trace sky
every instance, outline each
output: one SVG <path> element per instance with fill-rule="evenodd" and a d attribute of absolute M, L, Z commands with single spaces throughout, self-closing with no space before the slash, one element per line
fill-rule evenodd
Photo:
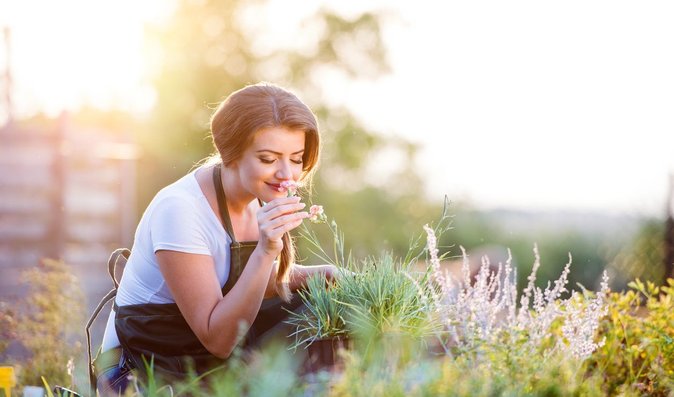
<path fill-rule="evenodd" d="M 332 75 L 323 82 L 329 101 L 347 106 L 368 126 L 386 135 L 403 137 L 421 145 L 415 166 L 426 177 L 428 198 L 440 201 L 446 193 L 452 200 L 469 200 L 479 207 L 542 210 L 567 209 L 660 216 L 664 211 L 670 173 L 674 173 L 674 21 L 674 3 L 666 1 L 497 1 L 385 1 L 343 2 L 323 1 L 347 15 L 366 9 L 385 12 L 383 37 L 389 53 L 391 72 L 371 80 L 349 81 L 344 76 Z M 39 110 L 54 114 L 86 103 L 138 112 L 147 111 L 155 100 L 147 78 L 150 65 L 143 62 L 142 22 L 162 20 L 168 9 L 161 0 L 111 2 L 72 0 L 54 2 L 31 0 L 0 2 L 0 25 L 12 26 L 12 56 L 16 113 L 25 115 Z M 299 0 L 272 0 L 269 13 L 251 18 L 267 27 L 270 37 L 281 42 L 295 39 L 290 28 L 318 7 Z M 4 54 L 0 56 L 0 72 L 5 64 Z"/>
<path fill-rule="evenodd" d="M 10 26 L 11 30 L 11 55 L 14 101 L 13 107 L 17 117 L 33 114 L 38 111 L 57 116 L 64 109 L 73 110 L 87 103 L 102 108 L 117 108 L 130 111 L 145 111 L 151 107 L 154 97 L 147 79 L 150 65 L 143 63 L 143 22 L 161 21 L 167 10 L 159 0 L 144 0 L 140 2 L 129 0 L 106 1 L 66 0 L 53 1 L 41 0 L 9 0 L 0 2 L 0 27 Z M 4 73 L 6 62 L 4 41 L 0 47 L 0 72 Z"/>

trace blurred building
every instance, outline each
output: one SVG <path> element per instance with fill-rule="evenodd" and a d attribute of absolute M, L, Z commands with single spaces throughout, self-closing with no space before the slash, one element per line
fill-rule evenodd
<path fill-rule="evenodd" d="M 57 120 L 53 120 L 40 127 L 25 127 L 11 121 L 0 128 L 0 300 L 14 301 L 22 297 L 27 286 L 20 284 L 20 274 L 24 269 L 38 265 L 40 259 L 46 257 L 63 259 L 79 277 L 88 300 L 88 306 L 110 287 L 105 265 L 110 251 L 118 246 L 131 246 L 136 221 L 135 206 L 135 167 L 137 148 L 124 132 L 74 127 L 65 113 Z"/>

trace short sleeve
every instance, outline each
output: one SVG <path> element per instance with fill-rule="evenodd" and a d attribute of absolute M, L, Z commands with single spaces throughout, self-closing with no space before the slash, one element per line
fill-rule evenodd
<path fill-rule="evenodd" d="M 199 215 L 190 199 L 179 197 L 167 197 L 158 202 L 151 215 L 149 225 L 153 252 L 160 250 L 170 250 L 195 254 L 212 255 L 208 242 L 204 221 Z"/>

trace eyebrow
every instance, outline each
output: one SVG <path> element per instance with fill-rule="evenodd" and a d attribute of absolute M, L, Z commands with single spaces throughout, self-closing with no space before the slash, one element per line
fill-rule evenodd
<path fill-rule="evenodd" d="M 257 152 L 255 153 L 268 152 L 278 155 L 282 155 L 283 153 L 278 152 L 266 149 L 262 149 L 262 150 L 255 151 Z M 304 149 L 301 150 L 290 154 L 295 155 L 300 154 L 304 152 Z"/>

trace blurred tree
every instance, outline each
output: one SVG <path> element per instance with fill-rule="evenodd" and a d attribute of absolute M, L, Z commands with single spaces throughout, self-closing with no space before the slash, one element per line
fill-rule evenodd
<path fill-rule="evenodd" d="M 605 241 L 603 236 L 597 235 L 589 235 L 580 231 L 568 229 L 529 237 L 528 241 L 522 236 L 516 239 L 512 239 L 513 254 L 519 259 L 518 282 L 521 287 L 525 286 L 534 262 L 533 245 L 537 243 L 541 260 L 541 266 L 537 274 L 537 285 L 542 288 L 546 288 L 548 281 L 557 280 L 561 274 L 571 255 L 570 273 L 568 277 L 568 289 L 578 289 L 578 283 L 591 290 L 598 288 L 597 284 L 606 265 L 605 252 Z"/>
<path fill-rule="evenodd" d="M 256 62 L 254 54 L 250 54 L 248 40 L 241 30 L 239 22 L 235 16 L 237 10 L 243 6 L 243 2 L 193 1 L 182 0 L 177 2 L 173 15 L 166 23 L 148 28 L 150 63 L 155 65 L 154 84 L 156 95 L 156 104 L 147 129 L 138 137 L 144 153 L 139 169 L 140 206 L 144 209 L 151 198 L 160 188 L 175 180 L 187 171 L 198 161 L 212 152 L 212 145 L 208 135 L 208 122 L 212 107 L 229 93 L 256 79 L 250 66 Z"/>
<path fill-rule="evenodd" d="M 569 287 L 577 289 L 577 282 L 590 289 L 594 288 L 606 264 L 607 238 L 599 234 L 593 234 L 570 228 L 559 228 L 548 231 L 541 231 L 534 228 L 530 231 L 521 230 L 514 232 L 504 228 L 497 215 L 481 212 L 463 204 L 457 207 L 454 219 L 454 229 L 448 235 L 447 244 L 453 243 L 457 245 L 451 249 L 452 255 L 460 255 L 459 245 L 464 247 L 468 252 L 480 252 L 482 248 L 495 244 L 510 249 L 513 262 L 517 270 L 518 288 L 522 289 L 526 286 L 528 277 L 531 273 L 535 259 L 533 248 L 537 244 L 540 257 L 540 267 L 536 276 L 536 285 L 545 289 L 547 282 L 558 279 L 571 254 L 572 256 L 571 271 L 569 275 Z M 535 219 L 531 219 L 530 223 L 535 223 Z"/>
<path fill-rule="evenodd" d="M 150 124 L 138 140 L 144 150 L 139 171 L 139 204 L 143 209 L 158 190 L 181 176 L 213 150 L 208 134 L 208 121 L 213 107 L 231 92 L 253 82 L 270 81 L 292 88 L 317 113 L 323 134 L 323 156 L 315 180 L 312 202 L 324 205 L 328 217 L 335 220 L 344 232 L 347 246 L 358 256 L 375 254 L 383 248 L 401 256 L 406 252 L 411 239 L 422 234 L 422 224 L 438 220 L 442 210 L 442 197 L 427 199 L 416 162 L 418 147 L 405 140 L 377 134 L 364 127 L 345 106 L 329 103 L 324 91 L 325 81 L 374 78 L 389 71 L 380 28 L 387 15 L 382 13 L 363 13 L 346 17 L 324 7 L 298 25 L 281 17 L 265 18 L 266 0 L 223 2 L 212 0 L 178 0 L 173 15 L 166 23 L 151 30 L 148 55 L 157 68 L 155 83 L 157 102 Z M 498 229 L 492 220 L 453 202 L 449 212 L 458 216 L 455 228 L 444 236 L 441 245 L 463 244 L 469 249 L 489 242 L 512 247 L 519 263 L 533 262 L 531 251 L 534 240 L 540 243 L 544 263 L 558 263 L 559 271 L 567 260 L 566 252 L 572 250 L 577 264 L 594 261 L 577 254 L 578 249 L 567 244 L 560 248 L 561 259 L 547 254 L 543 241 L 526 236 L 519 240 Z M 270 39 L 269 23 L 283 25 L 284 34 L 297 28 L 291 44 L 279 45 Z M 330 238 L 327 228 L 311 225 L 327 245 Z M 306 250 L 301 250 L 301 257 L 308 257 Z"/>
<path fill-rule="evenodd" d="M 667 208 L 664 235 L 664 269 L 665 267 L 663 283 L 666 285 L 666 278 L 674 278 L 674 174 L 670 174 L 669 181 L 668 195 L 667 197 L 666 204 Z"/>
<path fill-rule="evenodd" d="M 327 213 L 338 221 L 355 250 L 362 252 L 385 248 L 404 253 L 410 238 L 410 230 L 421 229 L 421 223 L 428 220 L 429 208 L 421 193 L 424 183 L 413 168 L 417 147 L 401 139 L 387 139 L 368 130 L 345 107 L 328 104 L 323 93 L 322 81 L 327 72 L 349 79 L 372 78 L 388 71 L 386 56 L 381 38 L 379 14 L 365 13 L 347 18 L 327 9 L 320 9 L 297 30 L 297 39 L 305 43 L 301 47 L 271 48 L 261 38 L 269 34 L 263 25 L 250 22 L 262 17 L 266 1 L 232 1 L 224 3 L 212 0 L 180 0 L 168 23 L 150 30 L 149 56 L 156 61 L 158 69 L 155 79 L 157 102 L 149 127 L 138 139 L 144 153 L 139 172 L 139 205 L 144 208 L 159 189 L 181 176 L 197 162 L 213 152 L 208 123 L 212 108 L 229 93 L 249 83 L 260 81 L 271 81 L 295 90 L 317 115 L 323 134 L 323 154 L 315 185 L 314 202 L 325 205 Z M 380 178 L 369 177 L 368 169 L 383 150 L 401 161 L 386 167 L 386 175 Z"/>
<path fill-rule="evenodd" d="M 615 258 L 608 266 L 612 271 L 612 276 L 616 278 L 616 284 L 621 288 L 625 288 L 628 282 L 638 277 L 643 281 L 651 281 L 657 284 L 661 283 L 665 276 L 664 257 L 665 252 L 663 240 L 664 228 L 662 220 L 658 219 L 652 219 L 645 222 L 631 243 L 626 245 L 623 249 L 619 251 Z"/>
<path fill-rule="evenodd" d="M 664 264 L 665 269 L 664 274 L 664 279 L 669 278 L 674 278 L 674 215 L 670 214 L 667 218 L 665 225 L 665 234 L 664 239 L 665 243 Z"/>

